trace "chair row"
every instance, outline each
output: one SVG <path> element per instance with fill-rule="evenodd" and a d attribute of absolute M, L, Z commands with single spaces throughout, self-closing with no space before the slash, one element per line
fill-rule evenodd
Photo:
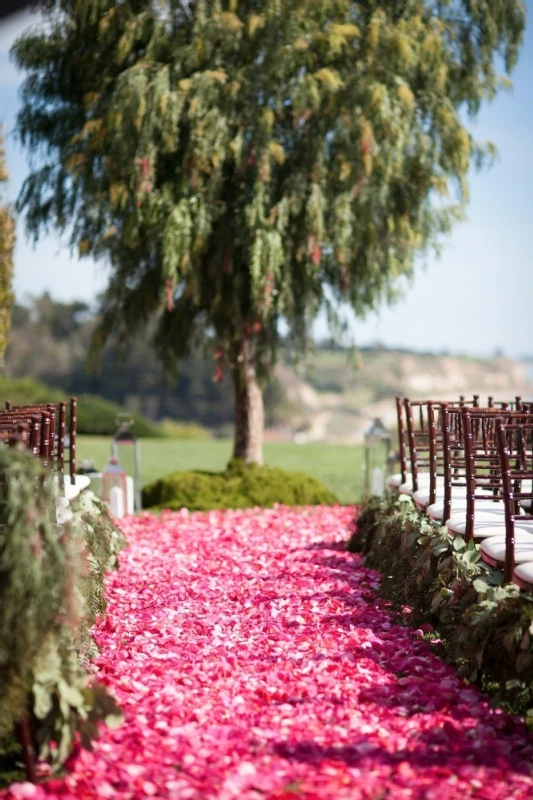
<path fill-rule="evenodd" d="M 27 447 L 35 457 L 39 457 L 43 463 L 53 474 L 58 494 L 70 501 L 89 485 L 89 479 L 76 473 L 77 413 L 77 399 L 73 397 L 68 405 L 64 402 L 26 405 L 14 405 L 6 400 L 4 411 L 0 411 L 0 439 L 11 445 L 17 444 Z"/>
<path fill-rule="evenodd" d="M 533 517 L 531 513 L 533 496 L 533 404 L 517 398 L 512 402 L 492 403 L 483 408 L 476 404 L 463 401 L 411 401 L 406 398 L 397 402 L 401 474 L 391 477 L 389 484 L 402 494 L 409 495 L 420 510 L 425 512 L 434 523 L 446 525 L 451 535 L 461 535 L 467 541 L 474 540 L 480 543 L 483 560 L 494 566 L 504 569 L 506 581 L 513 580 L 523 588 L 533 588 Z"/>

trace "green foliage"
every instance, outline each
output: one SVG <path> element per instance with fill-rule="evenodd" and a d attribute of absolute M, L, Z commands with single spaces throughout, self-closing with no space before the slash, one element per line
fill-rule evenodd
<path fill-rule="evenodd" d="M 533 595 L 521 591 L 512 584 L 497 587 L 479 579 L 476 583 L 478 600 L 468 608 L 457 630 L 456 652 L 464 659 L 463 673 L 471 680 L 480 679 L 484 685 L 491 686 L 502 704 L 526 713 L 533 719 Z"/>
<path fill-rule="evenodd" d="M 247 465 L 237 460 L 232 460 L 224 473 L 213 473 L 197 471 L 175 473 L 143 488 L 143 507 L 159 509 L 178 509 L 185 507 L 191 510 L 207 510 L 217 508 L 245 508 L 258 506 L 269 507 L 277 503 L 291 506 L 302 505 L 334 504 L 338 501 L 334 494 L 317 480 L 303 473 L 292 473 L 273 467 L 260 467 L 256 465 Z"/>
<path fill-rule="evenodd" d="M 468 680 L 476 682 L 495 695 L 496 702 L 519 713 L 533 713 L 533 595 L 521 591 L 513 584 L 503 585 L 503 574 L 491 568 L 481 560 L 480 547 L 472 542 L 466 544 L 461 536 L 451 537 L 446 528 L 436 529 L 409 504 L 389 495 L 381 499 L 373 498 L 364 505 L 357 518 L 357 528 L 347 545 L 348 550 L 366 555 L 366 564 L 382 572 L 381 593 L 399 607 L 411 606 L 410 621 L 414 624 L 428 622 L 435 626 L 444 643 L 447 657 Z"/>
<path fill-rule="evenodd" d="M 395 294 L 399 277 L 412 274 L 416 254 L 437 244 L 465 209 L 468 170 L 493 152 L 474 143 L 463 121 L 502 85 L 495 64 L 511 71 L 523 36 L 525 9 L 523 0 L 487 0 L 483 3 L 418 0 L 354 3 L 347 0 L 223 0 L 203 0 L 199 3 L 83 1 L 74 3 L 51 0 L 45 5 L 46 29 L 29 31 L 14 46 L 15 63 L 28 72 L 17 126 L 23 143 L 42 158 L 23 186 L 18 208 L 26 210 L 29 231 L 36 236 L 50 224 L 72 231 L 72 243 L 82 255 L 107 258 L 112 268 L 105 317 L 94 342 L 99 347 L 114 329 L 127 336 L 157 313 L 159 319 L 158 346 L 167 365 L 187 354 L 200 337 L 217 341 L 235 370 L 235 346 L 254 338 L 253 359 L 267 372 L 275 358 L 280 316 L 286 320 L 294 341 L 304 348 L 311 322 L 324 305 L 334 328 L 338 304 L 346 303 L 360 314 Z"/>
<path fill-rule="evenodd" d="M 16 781 L 24 781 L 26 777 L 21 761 L 20 746 L 14 736 L 4 739 L 0 738 L 0 789 L 6 788 Z"/>
<path fill-rule="evenodd" d="M 168 437 L 182 440 L 183 441 L 204 441 L 211 438 L 211 433 L 208 429 L 197 423 L 191 422 L 179 422 L 166 418 L 161 421 L 160 425 L 160 429 L 163 434 Z"/>
<path fill-rule="evenodd" d="M 74 585 L 82 570 L 81 558 L 66 536 L 58 537 L 58 529 L 49 511 L 54 505 L 51 486 L 43 478 L 43 473 L 37 461 L 26 454 L 20 454 L 1 448 L 0 453 L 0 471 L 2 478 L 0 485 L 0 610 L 0 736 L 9 731 L 20 713 L 25 691 L 31 683 L 33 666 L 45 642 L 61 636 L 61 616 L 66 615 L 65 623 L 71 630 L 77 628 L 83 612 L 80 600 L 70 589 L 70 574 Z M 42 491 L 35 492 L 40 482 Z"/>
<path fill-rule="evenodd" d="M 77 429 L 79 434 L 108 435 L 113 435 L 118 427 L 116 420 L 117 414 L 123 411 L 121 407 L 111 402 L 98 397 L 83 394 L 78 396 L 78 420 Z M 29 378 L 13 379 L 2 376 L 0 380 L 0 397 L 4 400 L 9 400 L 14 404 L 29 404 L 64 400 L 68 402 L 69 398 L 62 391 L 51 388 L 39 382 Z M 152 424 L 140 415 L 132 413 L 132 417 L 135 421 L 134 430 L 136 435 L 140 437 L 157 437 L 166 435 L 157 426 Z"/>
<path fill-rule="evenodd" d="M 94 614 L 102 610 L 103 571 L 115 563 L 116 555 L 122 543 L 109 518 L 94 514 L 101 509 L 89 508 L 80 503 L 72 525 L 59 526 L 55 521 L 55 502 L 49 473 L 29 454 L 1 448 L 0 453 L 0 663 L 0 739 L 8 740 L 15 724 L 26 718 L 38 754 L 56 767 L 62 764 L 70 752 L 78 731 L 86 748 L 97 734 L 97 722 L 102 719 L 113 725 L 120 719 L 120 711 L 106 690 L 88 677 L 82 663 L 89 653 L 89 626 Z"/>
<path fill-rule="evenodd" d="M 87 551 L 87 568 L 80 587 L 85 600 L 86 616 L 86 638 L 90 643 L 89 628 L 97 616 L 105 612 L 106 606 L 104 584 L 106 571 L 118 568 L 118 554 L 126 544 L 124 538 L 114 524 L 107 505 L 94 495 L 84 492 L 71 505 L 74 515 L 73 527 L 77 529 L 78 535 Z"/>
<path fill-rule="evenodd" d="M 124 411 L 119 406 L 107 400 L 89 395 L 80 395 L 78 399 L 78 431 L 83 434 L 94 435 L 113 435 L 117 430 L 117 413 Z M 133 429 L 136 436 L 141 437 L 159 437 L 164 435 L 157 425 L 152 424 L 140 415 L 132 412 L 131 417 L 135 422 Z"/>

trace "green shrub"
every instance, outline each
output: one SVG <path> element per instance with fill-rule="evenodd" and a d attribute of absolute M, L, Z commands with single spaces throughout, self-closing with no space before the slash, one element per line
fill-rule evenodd
<path fill-rule="evenodd" d="M 117 414 L 125 411 L 121 407 L 107 400 L 92 395 L 78 395 L 78 433 L 89 435 L 113 435 L 117 429 Z M 158 426 L 151 423 L 139 414 L 131 413 L 131 417 L 135 422 L 133 429 L 134 434 L 139 437 L 164 437 L 165 435 Z"/>
<path fill-rule="evenodd" d="M 90 435 L 112 435 L 117 431 L 116 415 L 125 410 L 116 404 L 96 396 L 82 394 L 78 396 L 78 433 Z M 38 381 L 31 379 L 16 379 L 0 377 L 0 403 L 2 407 L 5 400 L 10 400 L 13 404 L 24 405 L 51 402 L 67 401 L 71 398 L 64 392 L 50 387 Z M 165 436 L 164 432 L 157 426 L 151 423 L 139 414 L 132 413 L 131 417 L 135 420 L 134 431 L 138 437 L 158 437 Z"/>
<path fill-rule="evenodd" d="M 192 422 L 175 421 L 171 419 L 165 418 L 160 422 L 160 430 L 165 436 L 181 440 L 204 441 L 210 439 L 212 435 L 211 431 L 198 423 Z"/>
<path fill-rule="evenodd" d="M 225 472 L 217 473 L 197 471 L 178 472 L 156 481 L 143 488 L 143 506 L 148 508 L 163 509 L 177 509 L 185 507 L 191 510 L 225 509 L 226 508 L 269 507 L 277 503 L 293 506 L 302 505 L 334 504 L 338 502 L 334 494 L 316 479 L 303 473 L 289 472 L 278 468 L 247 465 L 238 461 L 232 461 Z"/>

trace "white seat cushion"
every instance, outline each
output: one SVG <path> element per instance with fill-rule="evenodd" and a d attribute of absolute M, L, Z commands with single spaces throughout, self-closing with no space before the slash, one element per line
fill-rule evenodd
<path fill-rule="evenodd" d="M 427 507 L 426 512 L 432 519 L 442 520 L 444 515 L 444 502 L 443 498 L 438 498 L 435 503 Z M 464 516 L 466 509 L 466 499 L 464 495 L 460 497 L 455 497 L 452 493 L 452 498 L 451 517 L 456 516 Z M 489 500 L 477 500 L 474 507 L 478 511 L 483 511 L 500 512 L 499 504 Z"/>
<path fill-rule="evenodd" d="M 400 485 L 398 489 L 401 494 L 410 495 L 412 494 L 412 484 L 409 479 L 408 481 Z"/>
<path fill-rule="evenodd" d="M 64 488 L 61 494 L 70 501 L 74 499 L 79 496 L 81 490 L 77 485 L 73 485 L 70 480 L 70 476 L 64 476 Z M 55 491 L 56 495 L 59 495 L 59 479 L 56 474 L 54 477 L 54 483 Z"/>
<path fill-rule="evenodd" d="M 73 512 L 69 508 L 57 507 L 56 510 L 56 517 L 57 523 L 61 525 L 67 523 L 71 521 L 73 517 Z"/>
<path fill-rule="evenodd" d="M 500 536 L 505 534 L 505 519 L 503 515 L 491 514 L 488 512 L 479 512 L 476 516 L 474 523 L 474 537 L 480 539 L 495 536 Z M 450 532 L 464 536 L 466 528 L 466 519 L 463 517 L 453 517 L 445 523 Z M 521 522 L 519 527 L 527 531 L 533 532 L 533 523 Z"/>
<path fill-rule="evenodd" d="M 415 503 L 419 506 L 423 506 L 424 507 L 428 504 L 429 500 L 429 490 L 425 489 L 420 489 L 412 494 L 412 498 Z"/>
<path fill-rule="evenodd" d="M 413 494 L 413 500 L 419 505 L 427 506 L 429 502 L 429 488 L 423 487 Z M 452 487 L 451 495 L 453 500 L 464 501 L 466 508 L 466 489 L 463 487 Z M 443 507 L 444 499 L 444 486 L 437 483 L 436 492 L 436 503 L 440 502 Z"/>
<path fill-rule="evenodd" d="M 389 477 L 387 481 L 387 485 L 391 488 L 399 488 L 399 487 L 402 483 L 402 477 L 401 473 L 397 473 L 390 476 Z"/>
<path fill-rule="evenodd" d="M 64 491 L 65 497 L 71 500 L 77 498 L 80 494 L 80 489 L 75 485 L 65 483 Z"/>
<path fill-rule="evenodd" d="M 475 522 L 493 522 L 496 518 L 499 525 L 500 519 L 503 523 L 505 520 L 505 512 L 503 503 L 493 503 L 492 501 L 476 501 L 475 505 L 474 514 Z M 465 520 L 466 512 L 466 503 L 463 509 L 460 508 L 451 514 L 450 521 L 461 522 Z M 486 504 L 482 505 L 485 502 Z"/>
<path fill-rule="evenodd" d="M 89 476 L 85 475 L 77 474 L 74 477 L 74 484 L 76 488 L 80 491 L 87 489 L 90 485 L 91 480 Z M 69 475 L 65 475 L 64 479 L 65 485 L 72 485 L 71 479 Z"/>
<path fill-rule="evenodd" d="M 412 475 L 408 472 L 407 478 L 406 482 L 399 486 L 399 492 L 406 494 L 412 494 Z M 429 487 L 430 479 L 429 473 L 423 472 L 418 474 L 418 485 L 420 489 L 422 488 Z"/>
<path fill-rule="evenodd" d="M 515 563 L 520 563 L 533 561 L 533 533 L 515 527 Z M 495 536 L 484 539 L 481 543 L 481 552 L 491 559 L 500 563 L 505 563 L 505 535 L 500 536 Z"/>
<path fill-rule="evenodd" d="M 526 563 L 522 563 L 517 565 L 514 571 L 514 576 L 525 583 L 532 584 L 533 586 L 533 560 Z"/>

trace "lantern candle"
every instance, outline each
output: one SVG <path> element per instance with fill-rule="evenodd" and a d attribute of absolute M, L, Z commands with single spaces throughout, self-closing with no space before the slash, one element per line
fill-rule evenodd
<path fill-rule="evenodd" d="M 102 473 L 102 498 L 105 502 L 109 503 L 115 516 L 123 516 L 126 505 L 127 491 L 126 472 L 119 464 L 115 457 L 111 457 L 108 462 Z"/>

